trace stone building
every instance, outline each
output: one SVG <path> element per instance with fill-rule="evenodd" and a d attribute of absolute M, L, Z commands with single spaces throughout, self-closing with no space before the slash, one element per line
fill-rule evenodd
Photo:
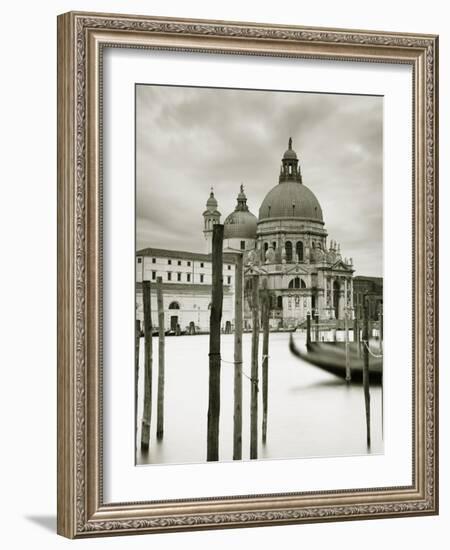
<path fill-rule="evenodd" d="M 178 324 L 181 331 L 191 331 L 193 326 L 196 332 L 208 332 L 210 315 L 212 267 L 210 254 L 152 248 L 146 248 L 137 252 L 136 263 L 136 319 L 143 321 L 142 281 L 148 280 L 152 283 L 151 288 L 152 323 L 153 327 L 158 327 L 158 317 L 156 293 L 156 283 L 157 277 L 162 277 L 162 284 L 165 319 L 165 330 L 175 330 Z M 231 258 L 224 262 L 223 269 L 224 292 L 222 322 L 224 331 L 231 330 L 231 326 L 234 316 L 234 264 Z"/>
<path fill-rule="evenodd" d="M 381 310 L 383 301 L 383 279 L 379 277 L 358 276 L 354 278 L 354 298 L 355 316 L 359 319 L 363 319 L 363 311 L 364 301 L 366 300 L 368 308 L 368 318 L 375 321 L 379 319 L 379 314 Z"/>

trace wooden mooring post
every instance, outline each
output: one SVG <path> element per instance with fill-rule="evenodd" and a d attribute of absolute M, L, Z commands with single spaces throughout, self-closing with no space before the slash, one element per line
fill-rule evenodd
<path fill-rule="evenodd" d="M 152 330 L 151 307 L 151 286 L 150 281 L 143 281 L 143 299 L 144 321 L 144 349 L 145 355 L 144 388 L 144 400 L 141 435 L 141 448 L 146 451 L 149 447 L 152 401 Z"/>
<path fill-rule="evenodd" d="M 344 315 L 345 349 L 345 354 L 346 374 L 345 379 L 348 384 L 351 380 L 351 369 L 350 365 L 349 346 L 349 320 L 348 311 L 346 310 Z"/>
<path fill-rule="evenodd" d="M 165 375 L 165 322 L 162 283 L 162 277 L 157 277 L 157 282 L 156 286 L 157 294 L 158 320 L 158 330 L 159 334 L 158 351 L 158 377 L 157 400 L 157 439 L 162 440 L 164 433 L 164 397 Z"/>
<path fill-rule="evenodd" d="M 259 275 L 255 273 L 252 277 L 252 337 L 251 360 L 251 395 L 250 428 L 250 459 L 257 459 L 258 455 L 258 379 L 258 360 L 259 338 Z"/>
<path fill-rule="evenodd" d="M 219 461 L 219 427 L 220 405 L 220 383 L 221 361 L 220 351 L 221 326 L 223 295 L 223 236 L 224 226 L 221 224 L 215 224 L 213 228 L 212 249 L 212 294 L 210 320 L 209 351 L 209 399 L 207 423 L 207 461 Z"/>
<path fill-rule="evenodd" d="M 307 348 L 309 348 L 311 343 L 311 314 L 308 310 L 306 317 L 306 344 Z"/>
<path fill-rule="evenodd" d="M 381 308 L 380 306 L 379 317 L 379 351 L 381 355 L 383 352 L 383 313 Z"/>
<path fill-rule="evenodd" d="M 315 327 L 315 341 L 318 342 L 320 341 L 320 337 L 319 318 L 319 314 L 317 311 L 314 313 Z"/>
<path fill-rule="evenodd" d="M 379 331 L 379 352 L 382 357 L 383 353 L 383 312 L 382 305 L 380 305 L 379 318 L 379 322 L 380 326 Z M 383 366 L 381 378 L 381 402 L 382 424 L 382 436 L 384 439 L 384 382 L 383 378 L 384 366 L 384 361 Z"/>
<path fill-rule="evenodd" d="M 361 351 L 360 346 L 361 342 L 359 341 L 361 340 L 359 321 L 357 315 L 355 315 L 354 324 L 354 342 L 356 342 L 356 347 L 358 355 L 359 356 L 361 355 Z"/>
<path fill-rule="evenodd" d="M 267 279 L 263 280 L 262 322 L 263 335 L 262 354 L 263 354 L 262 361 L 262 390 L 263 408 L 262 431 L 262 442 L 266 444 L 267 434 L 267 425 L 268 403 L 268 378 L 269 356 L 269 329 L 270 307 L 270 296 L 267 287 Z"/>
<path fill-rule="evenodd" d="M 242 377 L 242 349 L 243 327 L 243 257 L 241 253 L 235 254 L 235 321 L 234 344 L 234 404 L 233 427 L 233 460 L 242 460 L 242 386 L 243 382 Z"/>
<path fill-rule="evenodd" d="M 138 419 L 137 415 L 138 411 L 138 398 L 139 376 L 139 365 L 140 343 L 140 335 L 141 329 L 140 320 L 136 319 L 135 322 L 135 431 L 137 431 L 138 423 Z"/>
<path fill-rule="evenodd" d="M 369 449 L 371 445 L 371 431 L 370 408 L 370 386 L 369 363 L 369 329 L 368 308 L 365 303 L 363 311 L 364 318 L 363 341 L 363 382 L 365 405 L 366 420 L 367 440 L 367 445 Z"/>

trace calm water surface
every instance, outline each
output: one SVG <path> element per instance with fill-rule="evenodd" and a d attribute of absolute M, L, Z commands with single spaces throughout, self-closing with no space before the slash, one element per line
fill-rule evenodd
<path fill-rule="evenodd" d="M 289 333 L 270 333 L 267 443 L 261 443 L 262 391 L 258 394 L 259 459 L 344 456 L 348 455 L 377 454 L 383 453 L 381 403 L 381 387 L 371 387 L 372 446 L 369 452 L 366 446 L 366 433 L 363 389 L 361 385 L 348 385 L 342 380 L 300 360 L 289 353 Z M 208 359 L 209 335 L 166 337 L 165 412 L 164 440 L 158 443 L 156 439 L 156 405 L 158 338 L 153 338 L 153 402 L 150 449 L 146 454 L 141 453 L 139 444 L 136 458 L 137 464 L 197 463 L 206 461 L 206 445 L 208 398 Z M 233 364 L 223 362 L 221 370 L 220 461 L 232 460 L 233 428 Z M 243 459 L 249 459 L 250 436 L 250 381 L 243 376 Z M 140 425 L 142 417 L 144 372 L 144 342 L 141 338 L 138 414 L 138 442 L 140 442 Z M 222 360 L 233 362 L 233 335 L 222 335 Z M 250 376 L 251 334 L 244 334 L 243 341 L 244 373 Z M 294 340 L 301 348 L 306 343 L 304 334 L 294 332 Z M 262 334 L 260 340 L 260 390 L 261 384 Z"/>

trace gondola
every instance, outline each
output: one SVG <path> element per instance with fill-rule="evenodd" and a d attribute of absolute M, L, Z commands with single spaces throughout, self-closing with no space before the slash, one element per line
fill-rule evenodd
<path fill-rule="evenodd" d="M 289 346 L 292 354 L 299 358 L 332 374 L 341 378 L 345 379 L 346 375 L 346 363 L 345 344 L 342 342 L 312 342 L 308 344 L 306 353 L 301 351 L 295 344 L 291 333 Z M 357 344 L 353 343 L 349 343 L 349 354 L 351 373 L 351 382 L 358 383 L 362 383 L 363 379 L 363 354 L 358 354 Z M 369 355 L 369 378 L 370 384 L 379 385 L 382 383 L 382 375 L 383 367 L 382 358 Z"/>

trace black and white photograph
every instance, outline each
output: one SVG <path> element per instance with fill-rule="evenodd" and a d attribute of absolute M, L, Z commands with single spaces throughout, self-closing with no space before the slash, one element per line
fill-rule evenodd
<path fill-rule="evenodd" d="M 136 464 L 176 464 L 240 460 L 333 457 L 383 453 L 383 97 L 373 96 L 137 84 L 135 89 L 136 109 L 136 368 L 135 378 L 136 422 Z"/>

